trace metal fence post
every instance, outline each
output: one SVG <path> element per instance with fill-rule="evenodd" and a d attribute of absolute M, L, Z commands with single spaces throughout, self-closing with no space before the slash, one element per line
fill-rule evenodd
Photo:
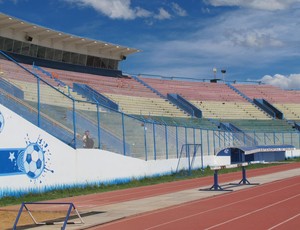
<path fill-rule="evenodd" d="M 37 78 L 37 103 L 38 115 L 38 119 L 37 123 L 38 122 L 37 126 L 40 127 L 40 80 L 41 79 Z"/>
<path fill-rule="evenodd" d="M 73 123 L 74 137 L 74 147 L 77 148 L 77 144 L 76 129 L 76 114 L 75 105 L 75 101 L 76 100 L 72 99 L 73 105 Z"/>
<path fill-rule="evenodd" d="M 204 130 L 200 129 L 200 141 L 202 149 L 203 152 L 203 137 L 202 134 L 203 136 L 203 131 Z"/>
<path fill-rule="evenodd" d="M 185 127 L 185 144 L 188 144 L 187 135 L 187 127 L 185 125 L 184 129 Z"/>
<path fill-rule="evenodd" d="M 126 148 L 125 133 L 125 125 L 124 121 L 125 123 L 124 118 L 124 113 L 122 113 L 122 128 L 123 136 L 122 134 L 123 138 L 123 153 L 124 157 L 126 154 Z"/>
<path fill-rule="evenodd" d="M 177 159 L 179 156 L 179 148 L 178 144 L 179 146 L 178 135 L 178 127 L 176 124 L 175 128 L 176 127 L 175 131 L 176 129 L 176 138 L 175 136 L 176 140 L 176 145 Z"/>
<path fill-rule="evenodd" d="M 156 127 L 154 121 L 153 124 L 153 137 L 154 151 L 154 160 L 156 160 Z"/>
<path fill-rule="evenodd" d="M 166 123 L 165 126 L 165 132 L 166 146 L 166 159 L 168 159 L 168 131 Z"/>
<path fill-rule="evenodd" d="M 98 130 L 98 148 L 101 149 L 101 131 L 100 120 L 100 116 L 99 105 L 97 102 L 96 106 L 97 104 L 97 116 Z"/>
<path fill-rule="evenodd" d="M 206 129 L 207 135 L 207 145 L 208 151 L 208 155 L 210 155 L 210 142 L 209 139 L 210 141 L 209 134 L 208 129 L 207 131 Z"/>
<path fill-rule="evenodd" d="M 148 158 L 147 145 L 147 129 L 145 121 L 144 124 L 144 141 L 145 155 L 145 159 L 147 162 Z"/>
<path fill-rule="evenodd" d="M 215 130 L 213 130 L 213 152 L 215 152 L 216 146 L 216 141 L 215 134 L 216 136 L 215 131 Z"/>
<path fill-rule="evenodd" d="M 196 139 L 195 128 L 193 126 L 193 140 L 194 146 L 196 143 Z"/>

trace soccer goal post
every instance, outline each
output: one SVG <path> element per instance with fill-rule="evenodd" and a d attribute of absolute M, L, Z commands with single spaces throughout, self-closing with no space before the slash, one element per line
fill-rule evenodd
<path fill-rule="evenodd" d="M 201 144 L 184 144 L 181 146 L 181 150 L 178 159 L 178 161 L 176 169 L 176 174 L 180 172 L 188 172 L 188 175 L 192 175 L 191 174 L 192 169 L 201 168 L 203 171 L 203 155 L 202 148 Z M 195 163 L 196 159 L 198 161 Z"/>

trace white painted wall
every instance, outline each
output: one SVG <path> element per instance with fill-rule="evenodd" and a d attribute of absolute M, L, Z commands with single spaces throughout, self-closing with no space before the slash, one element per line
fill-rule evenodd
<path fill-rule="evenodd" d="M 0 133 L 0 150 L 11 149 L 26 148 L 29 141 L 33 143 L 40 140 L 48 145 L 44 148 L 46 160 L 45 164 L 47 168 L 54 171 L 46 171 L 39 177 L 35 179 L 29 178 L 26 173 L 15 175 L 0 173 L 0 197 L 11 195 L 17 195 L 29 192 L 42 192 L 47 190 L 81 185 L 107 183 L 117 183 L 121 181 L 127 181 L 134 178 L 136 179 L 151 176 L 155 176 L 175 172 L 178 163 L 178 159 L 162 160 L 156 160 L 146 161 L 98 149 L 74 149 L 32 124 L 0 104 L 0 111 L 4 119 L 4 124 L 3 129 Z M 214 156 L 204 156 L 204 165 L 228 164 L 228 159 L 222 158 L 217 158 Z M 201 158 L 197 158 L 194 165 L 196 169 L 201 167 Z M 17 164 L 16 158 L 10 164 Z"/>
<path fill-rule="evenodd" d="M 286 151 L 286 158 L 289 158 L 300 157 L 300 150 L 298 149 L 294 150 L 292 150 Z"/>

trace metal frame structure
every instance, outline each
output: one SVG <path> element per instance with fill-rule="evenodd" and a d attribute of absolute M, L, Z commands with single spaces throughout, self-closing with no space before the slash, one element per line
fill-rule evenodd
<path fill-rule="evenodd" d="M 219 170 L 226 169 L 242 167 L 242 178 L 239 183 L 230 183 L 230 185 L 258 185 L 258 183 L 250 183 L 247 178 L 246 173 L 246 169 L 244 168 L 250 164 L 248 162 L 244 162 L 242 163 L 227 165 L 217 166 L 211 167 L 211 170 L 214 170 L 214 180 L 213 184 L 210 188 L 206 189 L 201 189 L 199 190 L 206 191 L 233 191 L 230 189 L 225 189 L 220 186 L 218 180 L 218 174 Z"/>
<path fill-rule="evenodd" d="M 182 158 L 186 157 L 188 162 L 188 168 L 187 166 L 188 171 L 188 175 L 191 175 L 191 172 L 193 168 L 196 156 L 200 147 L 201 168 L 201 170 L 204 170 L 203 162 L 203 158 L 202 145 L 200 144 L 183 144 L 181 148 L 180 154 L 178 158 L 178 161 L 176 169 L 176 173 L 177 173 L 181 170 L 180 167 L 180 163 L 182 160 Z M 193 147 L 192 157 L 191 155 L 191 151 L 190 151 Z M 185 153 L 185 156 L 182 155 Z"/>
<path fill-rule="evenodd" d="M 28 213 L 31 218 L 36 225 L 47 225 L 62 224 L 61 230 L 65 230 L 68 223 L 69 224 L 84 224 L 84 222 L 74 204 L 73 203 L 63 202 L 23 202 L 20 208 L 12 229 L 15 230 L 17 229 L 17 225 L 23 211 L 24 208 Z M 69 207 L 64 221 L 62 222 L 54 222 L 56 221 L 50 222 L 39 222 L 35 219 L 33 215 L 29 209 L 28 205 L 68 205 Z M 68 222 L 71 212 L 74 211 L 80 220 L 80 222 Z"/>

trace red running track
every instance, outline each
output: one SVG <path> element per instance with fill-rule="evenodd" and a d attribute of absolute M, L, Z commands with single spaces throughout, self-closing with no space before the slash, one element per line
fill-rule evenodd
<path fill-rule="evenodd" d="M 77 209 L 81 211 L 88 211 L 92 209 L 106 205 L 127 201 L 141 199 L 175 192 L 207 186 L 210 187 L 213 183 L 213 176 L 208 176 L 210 177 L 205 177 L 185 180 L 140 187 L 120 190 L 109 192 L 99 193 L 95 194 L 85 195 L 60 199 L 52 200 L 49 202 L 70 202 L 74 203 Z M 293 169 L 300 167 L 300 163 L 290 163 L 270 167 L 248 170 L 247 173 L 247 177 L 252 177 L 264 175 L 278 172 Z M 220 184 L 232 181 L 237 181 L 241 180 L 241 171 L 236 173 L 220 174 L 219 177 L 219 182 Z M 57 211 L 62 209 L 65 210 L 65 207 L 53 205 L 51 206 L 38 206 L 32 207 L 32 210 L 36 209 L 41 210 L 46 210 L 50 211 L 53 210 Z M 20 206 L 19 205 L 15 206 L 5 207 L 0 208 L 2 210 L 19 210 Z"/>
<path fill-rule="evenodd" d="M 74 197 L 56 200 L 56 201 L 61 202 L 73 202 L 78 209 L 82 211 L 101 206 L 121 202 L 140 199 L 176 192 L 182 191 L 184 190 L 197 188 L 205 186 L 211 186 L 213 183 L 213 176 L 208 176 L 210 177 L 205 177 L 180 181 L 159 184 L 115 191 L 81 196 Z M 286 164 L 263 168 L 248 170 L 247 173 L 247 177 L 252 177 L 264 175 L 278 172 L 293 169 L 300 167 L 300 163 L 293 163 L 289 164 Z M 237 181 L 242 180 L 241 171 L 233 173 L 223 174 L 219 174 L 219 182 L 220 184 L 236 180 Z"/>
<path fill-rule="evenodd" d="M 288 179 L 282 180 L 229 193 L 222 194 L 214 197 L 195 201 L 148 213 L 139 215 L 93 228 L 101 230 L 134 230 L 142 229 L 145 230 L 187 229 L 185 230 L 214 229 L 240 229 L 247 230 L 253 229 L 257 230 L 262 229 L 300 229 L 300 177 L 294 177 Z"/>
<path fill-rule="evenodd" d="M 251 198 L 251 193 L 256 192 L 256 187 L 244 191 L 236 192 L 207 199 L 200 200 L 152 213 L 144 214 L 131 218 L 127 218 L 120 222 L 115 222 L 90 229 L 104 229 L 124 230 L 129 229 L 133 230 L 142 229 L 184 229 L 188 230 L 209 228 L 215 226 L 210 229 L 240 229 L 241 225 L 243 229 L 288 229 L 299 229 L 300 223 L 300 212 L 297 206 L 300 206 L 300 200 L 296 192 L 295 197 L 289 192 L 300 191 L 298 178 L 297 183 L 287 180 L 287 186 L 294 186 L 285 188 L 287 191 L 282 192 L 281 195 L 290 194 L 285 198 L 279 197 L 278 200 L 285 200 L 291 204 L 283 202 L 267 207 L 269 205 L 255 207 L 255 211 L 246 209 L 256 204 L 260 204 L 257 200 L 262 199 L 261 204 L 269 200 L 269 197 L 274 198 L 273 194 L 276 190 L 280 190 L 286 186 L 280 182 L 257 186 L 258 192 L 265 196 L 261 196 L 257 195 Z M 116 191 L 53 200 L 50 202 L 73 202 L 79 211 L 87 211 L 105 205 L 121 202 L 145 198 L 195 188 L 206 186 L 211 186 L 213 182 L 213 176 L 173 182 Z M 300 163 L 292 163 L 247 171 L 247 177 L 259 176 L 291 169 L 300 168 Z M 220 184 L 232 181 L 239 181 L 241 178 L 241 171 L 236 173 L 220 174 L 219 179 Z M 61 206 L 38 206 L 37 209 L 51 211 L 52 209 L 57 211 L 66 208 Z M 278 221 L 265 228 L 261 223 L 266 223 L 273 217 Z M 19 210 L 20 206 L 2 207 L 1 210 Z M 268 186 L 274 186 L 278 184 L 278 188 L 274 190 L 270 187 L 271 191 L 267 190 Z M 251 221 L 251 217 L 257 215 L 257 219 Z M 284 205 L 289 206 L 286 211 Z M 277 218 L 278 214 L 283 219 Z M 231 194 L 237 194 L 234 198 Z M 250 219 L 250 223 L 246 222 Z M 211 205 L 218 205 L 214 207 Z M 267 189 L 262 191 L 263 188 Z M 287 214 L 287 216 L 282 215 Z"/>

